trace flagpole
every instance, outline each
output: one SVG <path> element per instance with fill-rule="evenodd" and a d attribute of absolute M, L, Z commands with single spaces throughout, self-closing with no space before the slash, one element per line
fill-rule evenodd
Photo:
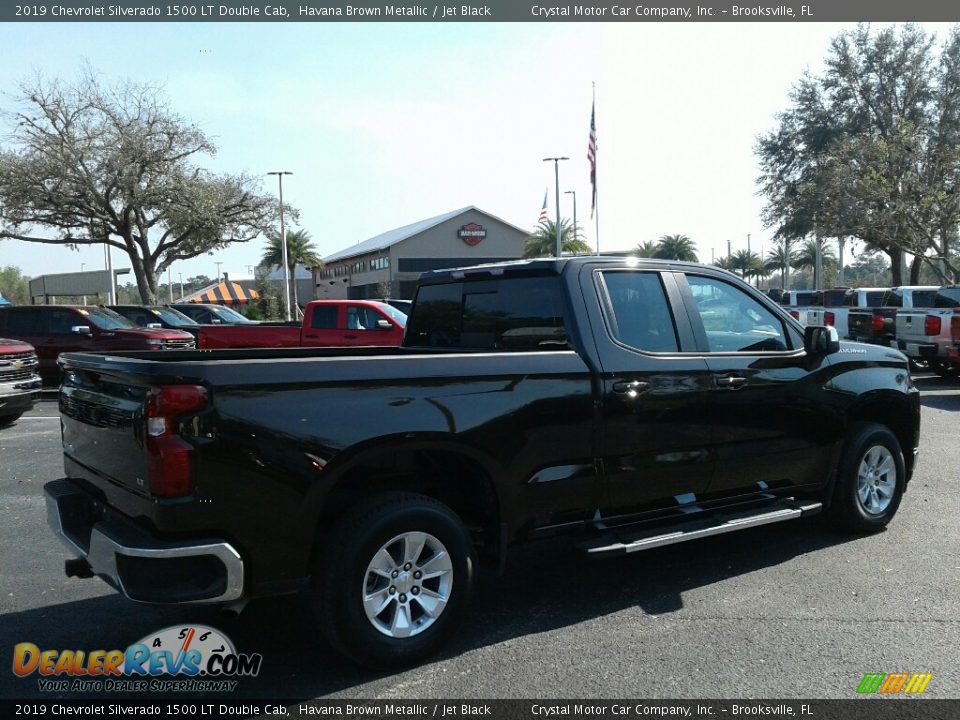
<path fill-rule="evenodd" d="M 595 238 L 597 255 L 600 255 L 599 215 L 599 202 L 598 183 L 597 179 L 598 173 L 595 172 L 594 186 L 595 200 L 594 198 L 595 210 Z M 595 82 L 592 82 L 593 98 L 593 109 L 594 123 L 595 121 Z"/>

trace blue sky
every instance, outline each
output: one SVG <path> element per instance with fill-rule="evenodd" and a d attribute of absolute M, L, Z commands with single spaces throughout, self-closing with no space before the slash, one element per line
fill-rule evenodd
<path fill-rule="evenodd" d="M 547 186 L 553 218 L 553 168 L 540 159 L 565 154 L 572 160 L 561 164 L 561 189 L 577 192 L 578 218 L 594 243 L 586 153 L 592 82 L 597 82 L 601 248 L 622 250 L 664 234 L 685 233 L 697 242 L 702 260 L 745 246 L 749 232 L 754 250 L 770 242 L 760 220 L 761 200 L 755 196 L 754 139 L 772 127 L 775 113 L 785 108 L 789 89 L 806 67 L 818 71 L 829 39 L 846 26 L 821 23 L 625 24 L 232 23 L 188 24 L 0 24 L 4 61 L 0 67 L 0 108 L 10 109 L 17 82 L 35 71 L 71 79 L 85 60 L 107 77 L 161 83 L 174 109 L 203 128 L 220 148 L 216 158 L 202 158 L 202 165 L 225 172 L 294 171 L 284 184 L 285 199 L 301 210 L 301 226 L 310 232 L 322 254 L 326 255 L 389 229 L 472 204 L 525 228 L 534 227 Z M 103 267 L 102 248 L 69 249 L 0 240 L 0 265 L 17 264 L 28 275 Z M 173 276 L 215 275 L 217 260 L 223 270 L 240 275 L 262 255 L 261 239 L 173 265 Z M 571 216 L 570 195 L 561 195 L 562 215 Z M 264 177 L 263 191 L 276 192 L 276 179 Z M 117 250 L 114 266 L 128 266 Z"/>

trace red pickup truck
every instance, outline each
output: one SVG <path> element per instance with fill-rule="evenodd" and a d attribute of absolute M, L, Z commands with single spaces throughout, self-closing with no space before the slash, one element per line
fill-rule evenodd
<path fill-rule="evenodd" d="M 197 347 L 203 349 L 248 348 L 320 347 L 375 346 L 397 346 L 401 344 L 406 323 L 406 314 L 383 302 L 364 300 L 317 300 L 306 305 L 302 326 L 267 325 L 251 324 L 201 326 L 197 336 Z"/>
<path fill-rule="evenodd" d="M 0 308 L 0 336 L 21 340 L 35 346 L 39 361 L 39 372 L 44 385 L 55 386 L 60 383 L 60 372 L 57 362 L 60 353 L 71 351 L 95 351 L 191 349 L 195 345 L 193 336 L 178 330 L 142 328 L 111 310 L 94 306 L 34 305 L 30 306 L 7 306 Z"/>
<path fill-rule="evenodd" d="M 0 338 L 0 427 L 12 423 L 33 406 L 40 395 L 41 381 L 37 373 L 38 361 L 34 348 L 29 344 L 15 340 Z"/>

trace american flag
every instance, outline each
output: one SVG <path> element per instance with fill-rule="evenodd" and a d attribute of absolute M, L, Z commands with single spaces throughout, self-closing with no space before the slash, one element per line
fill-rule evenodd
<path fill-rule="evenodd" d="M 547 202 L 547 198 L 548 194 L 546 188 L 545 191 L 542 208 L 538 220 L 538 224 L 541 223 L 546 222 L 548 218 Z"/>
<path fill-rule="evenodd" d="M 594 101 L 591 112 L 590 131 L 589 136 L 587 158 L 590 163 L 590 180 L 592 187 L 591 217 L 592 217 L 596 206 L 597 193 L 596 174 L 597 143 L 596 138 L 595 109 L 595 101 Z"/>

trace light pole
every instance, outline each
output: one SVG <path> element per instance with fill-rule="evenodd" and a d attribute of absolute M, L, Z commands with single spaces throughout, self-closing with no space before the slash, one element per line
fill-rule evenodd
<path fill-rule="evenodd" d="M 542 159 L 545 162 L 553 161 L 555 166 L 555 186 L 556 208 L 556 219 L 555 230 L 556 242 L 555 257 L 560 258 L 562 253 L 561 232 L 560 209 L 559 173 L 558 166 L 559 161 L 565 161 L 569 159 L 568 157 L 550 157 Z"/>
<path fill-rule="evenodd" d="M 574 238 L 576 241 L 577 235 L 577 214 L 576 195 L 576 191 L 565 191 L 564 195 L 565 194 L 571 194 L 573 201 L 573 224 Z"/>
<path fill-rule="evenodd" d="M 83 294 L 83 299 L 82 304 L 85 305 L 87 304 L 87 296 Z M 84 271 L 84 268 L 86 263 L 82 262 L 81 265 L 81 273 L 85 272 Z"/>
<path fill-rule="evenodd" d="M 168 291 L 169 303 L 173 303 L 173 298 L 172 277 L 172 271 L 171 266 L 168 266 Z"/>
<path fill-rule="evenodd" d="M 219 282 L 220 280 L 220 266 L 225 263 L 222 261 L 215 261 L 215 265 L 217 266 L 216 275 L 216 281 Z"/>
<path fill-rule="evenodd" d="M 275 175 L 278 177 L 280 212 L 280 237 L 282 258 L 284 275 L 284 290 L 286 313 L 286 320 L 291 321 L 290 294 L 290 288 L 287 245 L 285 233 L 282 182 L 283 175 L 292 175 L 293 173 L 289 171 L 272 171 L 267 173 L 269 175 Z"/>
<path fill-rule="evenodd" d="M 184 295 L 184 290 L 183 283 L 182 272 L 178 274 L 179 278 L 180 290 L 180 299 L 182 302 Z"/>

